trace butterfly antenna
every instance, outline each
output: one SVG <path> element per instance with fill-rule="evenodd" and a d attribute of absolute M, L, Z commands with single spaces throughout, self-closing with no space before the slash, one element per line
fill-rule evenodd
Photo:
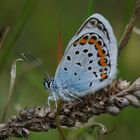
<path fill-rule="evenodd" d="M 41 63 L 32 56 L 30 55 L 32 54 L 26 53 L 28 54 L 22 53 L 22 56 L 30 63 L 34 65 L 42 72 L 48 77 L 49 80 L 50 78 L 50 77 L 47 70 L 46 69 Z"/>

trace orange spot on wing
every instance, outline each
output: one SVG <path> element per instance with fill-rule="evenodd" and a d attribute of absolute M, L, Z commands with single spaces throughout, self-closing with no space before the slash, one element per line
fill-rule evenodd
<path fill-rule="evenodd" d="M 104 57 L 105 55 L 103 52 L 102 47 L 98 42 L 97 44 L 96 42 L 95 47 L 98 51 L 98 56 L 100 57 Z"/>
<path fill-rule="evenodd" d="M 88 39 L 88 36 L 84 36 L 80 41 L 79 43 L 82 45 L 86 44 Z"/>
<path fill-rule="evenodd" d="M 100 65 L 102 66 L 106 66 L 107 65 L 105 61 L 104 62 L 104 57 L 100 57 L 99 62 Z"/>
<path fill-rule="evenodd" d="M 98 48 L 98 56 L 100 57 L 104 57 L 106 55 L 102 52 L 104 51 L 100 48 L 99 50 Z"/>
<path fill-rule="evenodd" d="M 102 47 L 100 43 L 98 41 L 95 45 L 95 48 L 99 50 L 103 48 Z"/>
<path fill-rule="evenodd" d="M 95 44 L 95 48 L 98 49 L 100 49 L 100 46 L 97 44 Z"/>
<path fill-rule="evenodd" d="M 106 72 L 104 68 L 101 68 L 100 71 L 102 73 Z"/>
<path fill-rule="evenodd" d="M 91 37 L 88 42 L 90 44 L 94 44 L 96 41 L 97 40 L 93 37 Z"/>
<path fill-rule="evenodd" d="M 107 78 L 107 74 L 105 73 L 101 73 L 101 78 L 103 79 Z"/>

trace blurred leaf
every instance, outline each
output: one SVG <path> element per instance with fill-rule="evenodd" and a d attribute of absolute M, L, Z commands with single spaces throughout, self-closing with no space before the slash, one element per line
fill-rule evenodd
<path fill-rule="evenodd" d="M 7 101 L 4 108 L 4 114 L 3 112 L 1 122 L 3 122 L 4 121 L 7 114 L 8 110 L 9 109 L 11 100 L 13 95 L 13 91 L 15 83 L 16 77 L 16 63 L 19 61 L 24 61 L 21 59 L 17 59 L 13 62 L 12 66 L 11 71 L 10 75 L 11 74 L 10 84 L 8 96 Z"/>
<path fill-rule="evenodd" d="M 10 28 L 9 27 L 5 27 L 1 29 L 0 32 L 0 47 L 1 49 L 6 38 L 8 31 L 9 33 Z"/>
<path fill-rule="evenodd" d="M 7 37 L 7 40 L 6 38 L 3 48 L 4 46 L 3 54 L 1 54 L 0 63 L 1 67 L 2 66 L 6 63 L 8 59 L 11 54 L 12 50 L 15 46 L 15 43 L 17 39 L 22 31 L 25 25 L 32 13 L 34 9 L 39 1 L 37 0 L 26 0 L 23 11 L 21 14 L 21 15 L 17 21 L 14 27 L 12 28 Z M 1 70 L 2 72 L 2 69 Z"/>
<path fill-rule="evenodd" d="M 94 13 L 95 1 L 96 0 L 89 0 L 89 4 L 87 14 L 87 16 L 89 16 Z"/>
<path fill-rule="evenodd" d="M 125 6 L 124 13 L 125 14 L 124 17 L 124 21 L 127 25 L 129 18 L 130 20 L 130 16 L 134 8 L 135 2 L 137 1 L 131 0 L 127 1 L 129 0 L 124 0 L 123 2 Z"/>

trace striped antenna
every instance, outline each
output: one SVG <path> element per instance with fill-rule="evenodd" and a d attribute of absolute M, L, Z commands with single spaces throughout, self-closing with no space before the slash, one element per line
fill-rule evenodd
<path fill-rule="evenodd" d="M 46 69 L 41 63 L 34 58 L 31 54 L 27 53 L 28 54 L 22 53 L 22 56 L 30 63 L 34 65 L 42 72 L 48 77 L 49 80 L 50 78 L 50 77 L 47 70 Z"/>

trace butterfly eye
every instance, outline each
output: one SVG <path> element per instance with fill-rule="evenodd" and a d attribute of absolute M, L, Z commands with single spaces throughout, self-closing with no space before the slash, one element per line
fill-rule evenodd
<path fill-rule="evenodd" d="M 99 30 L 104 30 L 104 28 L 102 24 L 100 22 L 97 26 Z"/>
<path fill-rule="evenodd" d="M 98 21 L 95 19 L 93 19 L 90 21 L 91 25 L 96 26 Z"/>
<path fill-rule="evenodd" d="M 45 79 L 44 82 L 45 87 L 47 90 L 50 89 L 52 81 L 48 80 Z"/>

